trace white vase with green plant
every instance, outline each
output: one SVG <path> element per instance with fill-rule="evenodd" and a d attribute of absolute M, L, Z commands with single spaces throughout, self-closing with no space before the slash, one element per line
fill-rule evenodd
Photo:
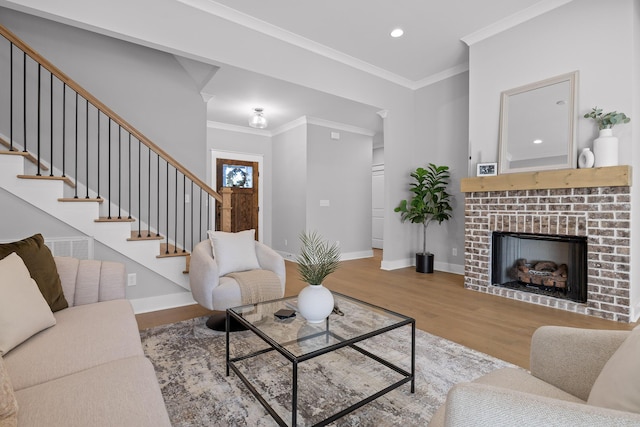
<path fill-rule="evenodd" d="M 594 140 L 593 151 L 595 159 L 594 166 L 596 167 L 613 166 L 618 165 L 618 138 L 614 136 L 612 128 L 618 124 L 629 123 L 630 119 L 625 113 L 615 111 L 604 113 L 602 109 L 595 107 L 589 112 L 585 114 L 583 118 L 592 118 L 596 123 L 599 130 L 599 136 Z"/>
<path fill-rule="evenodd" d="M 298 294 L 297 311 L 310 323 L 320 323 L 325 321 L 334 308 L 334 300 L 331 291 L 323 286 L 324 279 L 339 268 L 340 262 L 340 250 L 337 244 L 329 244 L 316 231 L 308 233 L 304 232 L 300 234 L 301 250 L 297 258 L 297 268 L 301 279 L 309 285 Z"/>

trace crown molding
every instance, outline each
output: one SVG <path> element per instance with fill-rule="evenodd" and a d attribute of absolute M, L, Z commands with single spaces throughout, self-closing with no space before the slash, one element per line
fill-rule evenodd
<path fill-rule="evenodd" d="M 543 0 L 523 10 L 494 23 L 475 32 L 461 38 L 461 40 L 469 46 L 479 42 L 516 26 L 543 14 L 569 3 L 574 0 Z"/>
<path fill-rule="evenodd" d="M 302 125 L 308 124 L 321 126 L 337 130 L 373 137 L 376 133 L 371 130 L 337 122 L 306 116 L 302 116 L 271 131 L 254 129 L 249 127 L 229 124 L 208 120 L 207 123 L 208 128 L 237 132 L 270 137 L 283 133 Z"/>
<path fill-rule="evenodd" d="M 339 130 L 352 133 L 359 134 L 371 137 L 375 136 L 375 132 L 371 130 L 350 125 L 317 118 L 311 117 L 307 117 L 307 124 L 322 126 L 330 129 Z"/>
<path fill-rule="evenodd" d="M 237 24 L 298 47 L 325 57 L 410 89 L 415 85 L 414 81 L 401 76 L 314 41 L 234 9 L 211 0 L 176 0 L 179 2 Z"/>
<path fill-rule="evenodd" d="M 207 123 L 207 127 L 210 128 L 229 131 L 270 137 L 273 136 L 272 133 L 273 132 L 262 130 L 236 125 L 219 122 L 208 120 Z"/>
<path fill-rule="evenodd" d="M 449 78 L 465 72 L 469 71 L 469 63 L 465 61 L 465 63 L 457 65 L 443 71 L 427 77 L 416 82 L 413 88 L 415 90 L 423 88 L 429 86 L 438 82 Z"/>

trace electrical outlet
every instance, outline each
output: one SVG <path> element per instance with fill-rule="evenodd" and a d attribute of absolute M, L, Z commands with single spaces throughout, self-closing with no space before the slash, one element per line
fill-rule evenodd
<path fill-rule="evenodd" d="M 284 241 L 284 245 L 287 246 L 288 244 L 288 242 L 286 238 Z"/>
<path fill-rule="evenodd" d="M 457 256 L 458 255 L 458 251 L 457 248 L 452 248 L 452 254 L 453 256 Z"/>
<path fill-rule="evenodd" d="M 129 273 L 128 276 L 127 286 L 136 286 L 136 273 Z"/>
<path fill-rule="evenodd" d="M 190 196 L 189 194 L 185 194 L 185 203 L 190 203 Z"/>
<path fill-rule="evenodd" d="M 340 241 L 336 241 L 336 245 L 339 246 L 340 246 Z"/>

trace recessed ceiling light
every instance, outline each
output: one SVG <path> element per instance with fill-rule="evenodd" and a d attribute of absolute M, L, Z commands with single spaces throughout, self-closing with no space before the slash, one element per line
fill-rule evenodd
<path fill-rule="evenodd" d="M 536 139 L 532 142 L 535 144 L 541 144 L 543 141 L 540 139 Z"/>
<path fill-rule="evenodd" d="M 390 34 L 392 38 L 398 38 L 402 36 L 403 36 L 404 32 L 401 28 L 395 28 L 397 29 L 393 29 Z"/>

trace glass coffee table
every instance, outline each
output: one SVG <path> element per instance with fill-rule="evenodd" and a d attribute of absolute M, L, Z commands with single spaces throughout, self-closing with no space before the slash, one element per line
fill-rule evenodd
<path fill-rule="evenodd" d="M 325 426 L 410 381 L 410 392 L 415 393 L 415 320 L 411 318 L 332 291 L 337 309 L 321 324 L 309 324 L 299 313 L 294 317 L 282 320 L 273 314 L 282 309 L 296 309 L 297 296 L 233 308 L 226 310 L 226 376 L 232 369 L 280 426 L 288 426 L 283 418 L 289 415 L 280 415 L 269 402 L 272 398 L 263 396 L 265 388 L 269 388 L 269 381 L 258 381 L 253 370 L 244 368 L 244 364 L 254 359 L 256 365 L 276 365 L 276 360 L 280 360 L 287 370 L 279 371 L 281 375 L 290 377 L 289 403 L 279 406 L 279 412 L 283 414 L 284 406 L 291 416 L 291 426 L 297 426 L 299 414 L 299 379 L 304 384 L 314 381 L 313 374 L 321 370 L 328 370 L 333 376 L 356 377 L 356 388 L 361 384 L 366 391 L 354 402 L 347 402 L 338 412 L 332 413 L 312 425 Z M 403 360 L 390 361 L 379 354 L 389 350 L 375 347 L 375 336 L 410 325 L 410 336 L 401 332 L 393 338 L 406 339 L 404 346 L 398 345 L 393 348 L 404 348 L 408 354 L 402 354 Z M 357 360 L 373 360 L 374 367 L 390 371 L 389 384 L 385 383 L 376 391 L 370 389 L 370 383 L 380 383 L 380 378 L 387 380 L 387 375 L 376 375 L 376 381 L 369 381 L 366 374 L 354 374 Z M 235 320 L 254 334 L 229 333 L 229 325 Z M 329 354 L 345 362 L 323 364 Z M 305 371 L 303 362 L 318 364 L 312 369 Z M 312 408 L 306 412 L 314 412 L 318 408 Z M 332 412 L 323 408 L 322 413 Z M 274 351 L 283 356 L 278 358 Z M 264 358 L 259 363 L 257 358 Z"/>

